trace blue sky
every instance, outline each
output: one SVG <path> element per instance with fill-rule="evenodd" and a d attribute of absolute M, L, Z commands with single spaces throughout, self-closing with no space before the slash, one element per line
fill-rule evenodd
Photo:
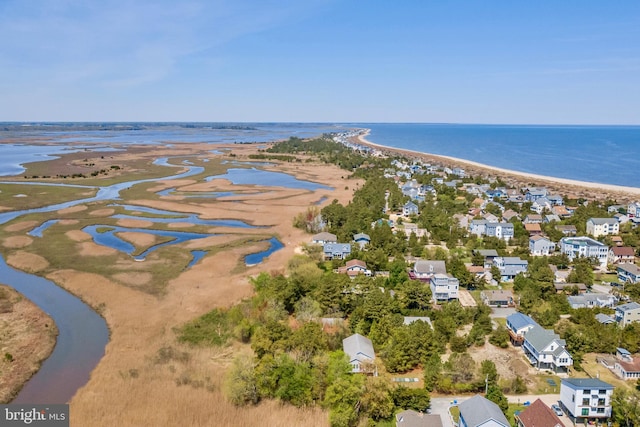
<path fill-rule="evenodd" d="M 609 2 L 591 0 L 522 2 L 483 0 L 451 1 L 407 0 L 397 1 L 315 0 L 277 1 L 207 0 L 165 1 L 127 0 L 0 0 L 0 121 L 206 121 L 544 123 L 555 124 L 640 124 L 640 3 L 636 0 Z"/>

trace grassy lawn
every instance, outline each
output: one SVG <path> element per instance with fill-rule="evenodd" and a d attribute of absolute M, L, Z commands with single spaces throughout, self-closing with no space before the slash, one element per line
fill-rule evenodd
<path fill-rule="evenodd" d="M 592 353 L 583 356 L 583 360 L 581 365 L 585 373 L 578 373 L 585 377 L 590 376 L 594 378 L 600 378 L 601 380 L 620 388 L 625 388 L 629 390 L 635 387 L 635 381 L 624 381 L 619 378 L 603 365 L 596 362 L 596 355 Z"/>
<path fill-rule="evenodd" d="M 551 394 L 558 393 L 560 388 L 561 378 L 557 375 L 546 373 L 541 373 L 535 377 L 536 381 L 535 389 L 532 392 L 535 394 Z M 552 386 L 549 382 L 549 380 L 554 381 L 556 385 Z"/>
<path fill-rule="evenodd" d="M 514 416 L 516 412 L 521 412 L 527 407 L 522 404 L 509 404 L 509 406 L 506 412 L 506 416 L 511 425 L 515 425 L 515 420 Z"/>
<path fill-rule="evenodd" d="M 449 409 L 450 412 L 452 416 L 453 420 L 456 424 L 459 422 L 460 415 L 460 411 L 458 407 L 459 406 L 451 406 Z"/>

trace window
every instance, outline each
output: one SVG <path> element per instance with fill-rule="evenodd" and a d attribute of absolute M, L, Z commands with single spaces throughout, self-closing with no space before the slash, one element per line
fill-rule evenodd
<path fill-rule="evenodd" d="M 581 415 L 584 416 L 588 416 L 589 414 L 589 409 L 587 408 L 583 408 L 581 412 Z"/>
<path fill-rule="evenodd" d="M 591 390 L 589 389 L 585 389 L 584 391 L 583 389 L 583 394 L 586 395 L 590 394 L 591 392 Z"/>
<path fill-rule="evenodd" d="M 583 398 L 582 401 L 582 406 L 589 406 L 590 402 L 590 399 L 588 398 Z"/>
<path fill-rule="evenodd" d="M 597 413 L 600 414 L 604 414 L 605 412 L 605 408 L 597 408 Z"/>
<path fill-rule="evenodd" d="M 600 398 L 599 400 L 598 398 L 598 406 L 605 406 L 605 400 L 604 398 Z"/>
<path fill-rule="evenodd" d="M 599 392 L 598 393 L 602 395 L 602 394 L 606 394 L 606 390 L 599 390 Z"/>

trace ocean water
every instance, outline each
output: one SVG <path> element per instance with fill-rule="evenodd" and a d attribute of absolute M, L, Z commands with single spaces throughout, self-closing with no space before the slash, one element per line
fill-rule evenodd
<path fill-rule="evenodd" d="M 360 123 L 353 126 L 370 129 L 369 141 L 386 146 L 455 157 L 497 167 L 523 172 L 582 181 L 636 187 L 640 187 L 640 126 L 568 126 L 490 125 L 422 124 L 374 124 Z"/>

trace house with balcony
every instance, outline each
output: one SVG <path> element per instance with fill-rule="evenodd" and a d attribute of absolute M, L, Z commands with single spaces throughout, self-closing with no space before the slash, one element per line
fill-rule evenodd
<path fill-rule="evenodd" d="M 324 260 L 344 259 L 351 254 L 351 244 L 345 243 L 325 243 L 323 247 Z"/>
<path fill-rule="evenodd" d="M 531 202 L 533 202 L 541 198 L 546 198 L 548 194 L 548 192 L 546 188 L 542 187 L 532 187 L 528 188 L 525 194 L 525 200 Z"/>
<path fill-rule="evenodd" d="M 534 327 L 539 325 L 529 316 L 519 312 L 515 312 L 506 317 L 506 326 L 509 333 L 512 344 L 516 346 L 519 346 L 523 344 L 526 333 Z"/>
<path fill-rule="evenodd" d="M 618 300 L 616 296 L 610 294 L 598 293 L 585 293 L 583 294 L 567 296 L 567 300 L 572 309 L 587 308 L 600 308 L 605 307 L 610 308 L 614 307 Z"/>
<path fill-rule="evenodd" d="M 561 232 L 562 232 L 563 235 L 568 236 L 576 236 L 577 232 L 577 229 L 575 225 L 557 225 L 556 224 L 555 229 Z"/>
<path fill-rule="evenodd" d="M 624 283 L 636 283 L 640 282 L 640 269 L 637 265 L 629 263 L 624 263 L 617 266 L 617 272 L 618 280 Z"/>
<path fill-rule="evenodd" d="M 587 236 L 582 236 L 578 237 L 564 237 L 559 241 L 560 252 L 567 255 L 570 261 L 572 261 L 576 258 L 580 257 L 584 257 L 597 259 L 601 268 L 606 268 L 609 249 L 607 245 Z"/>
<path fill-rule="evenodd" d="M 493 261 L 494 265 L 500 270 L 500 276 L 501 280 L 506 282 L 511 281 L 515 278 L 518 274 L 526 272 L 528 267 L 528 261 L 522 259 L 518 257 L 496 257 Z"/>
<path fill-rule="evenodd" d="M 435 274 L 447 274 L 446 268 L 445 261 L 439 260 L 419 260 L 414 263 L 414 267 L 409 273 L 409 277 L 414 280 L 419 280 L 425 282 L 429 282 Z"/>
<path fill-rule="evenodd" d="M 433 276 L 429 281 L 433 299 L 437 302 L 445 302 L 454 299 L 458 299 L 459 284 L 459 280 L 451 275 L 438 273 Z"/>
<path fill-rule="evenodd" d="M 586 223 L 586 233 L 595 237 L 595 238 L 608 235 L 615 234 L 619 234 L 619 222 L 614 218 L 589 218 Z"/>
<path fill-rule="evenodd" d="M 531 255 L 536 256 L 548 256 L 555 251 L 556 244 L 550 240 L 546 237 L 539 235 L 534 235 L 529 238 L 529 250 Z"/>
<path fill-rule="evenodd" d="M 469 232 L 479 237 L 485 236 L 490 237 L 496 237 L 503 240 L 508 241 L 514 237 L 514 226 L 512 223 L 504 222 L 491 222 L 484 219 L 477 219 L 471 221 L 469 225 Z"/>
<path fill-rule="evenodd" d="M 631 263 L 631 264 L 635 263 L 635 251 L 633 247 L 625 246 L 614 246 L 609 249 L 608 258 L 608 264 L 614 264 Z"/>
<path fill-rule="evenodd" d="M 342 274 L 346 274 L 352 279 L 359 275 L 371 276 L 372 274 L 371 270 L 368 269 L 366 263 L 361 260 L 353 259 L 346 262 L 345 266 L 340 267 L 337 269 L 337 273 Z"/>
<path fill-rule="evenodd" d="M 623 348 L 617 348 L 616 357 L 612 371 L 619 377 L 624 380 L 636 380 L 640 379 L 640 358 L 634 357 L 630 352 Z"/>
<path fill-rule="evenodd" d="M 515 307 L 515 302 L 513 292 L 510 290 L 483 290 L 480 295 L 482 302 L 486 305 L 492 307 Z"/>
<path fill-rule="evenodd" d="M 522 348 L 530 363 L 538 369 L 552 370 L 555 372 L 566 372 L 568 368 L 573 365 L 573 361 L 572 357 L 565 347 L 567 343 L 562 339 L 552 330 L 547 330 L 536 324 L 525 334 Z"/>
<path fill-rule="evenodd" d="M 624 328 L 624 327 L 633 322 L 640 321 L 640 305 L 636 302 L 629 302 L 615 307 L 615 319 L 619 326 Z"/>
<path fill-rule="evenodd" d="M 371 239 L 369 235 L 364 233 L 358 233 L 353 236 L 353 237 L 354 242 L 358 245 L 360 249 L 362 249 L 367 245 L 369 244 Z"/>
<path fill-rule="evenodd" d="M 561 380 L 560 393 L 560 401 L 561 405 L 571 420 L 575 424 L 585 424 L 593 422 L 601 423 L 606 421 L 612 414 L 611 399 L 613 393 L 614 387 L 610 384 L 596 378 L 564 378 Z"/>
<path fill-rule="evenodd" d="M 317 244 L 323 245 L 326 243 L 337 243 L 337 236 L 334 234 L 327 232 L 322 232 L 312 236 L 312 243 Z"/>

